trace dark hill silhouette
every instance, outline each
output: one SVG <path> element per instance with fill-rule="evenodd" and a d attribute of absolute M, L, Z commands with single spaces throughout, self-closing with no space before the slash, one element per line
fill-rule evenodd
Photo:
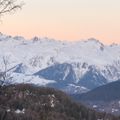
<path fill-rule="evenodd" d="M 107 101 L 119 100 L 120 98 L 120 79 L 119 81 L 113 82 L 106 85 L 101 86 L 90 91 L 86 93 L 79 95 L 75 95 L 76 99 L 84 101 L 105 101 L 109 102 Z"/>
<path fill-rule="evenodd" d="M 31 85 L 19 84 L 21 85 L 16 85 L 4 86 L 0 88 L 0 120 L 119 120 L 119 118 L 117 118 L 109 114 L 96 112 L 87 108 L 80 104 L 78 104 L 74 102 L 64 93 L 60 91 L 54 90 L 56 89 L 46 88 L 42 88 Z"/>

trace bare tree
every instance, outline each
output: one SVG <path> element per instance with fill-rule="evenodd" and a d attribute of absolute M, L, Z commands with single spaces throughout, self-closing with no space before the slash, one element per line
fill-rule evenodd
<path fill-rule="evenodd" d="M 21 8 L 23 4 L 22 2 L 18 3 L 17 0 L 0 0 L 0 16 L 1 16 L 7 13 L 10 13 L 19 9 L 21 9 Z"/>
<path fill-rule="evenodd" d="M 9 56 L 3 56 L 2 59 L 2 65 L 3 63 L 2 70 L 0 72 L 0 76 L 1 84 L 2 86 L 5 82 L 9 82 L 9 79 L 13 79 L 11 77 L 10 70 L 8 69 L 9 63 Z"/>
<path fill-rule="evenodd" d="M 9 57 L 7 56 L 3 56 L 3 61 L 4 69 L 3 76 L 3 80 L 6 80 L 7 75 L 7 71 L 9 62 Z"/>

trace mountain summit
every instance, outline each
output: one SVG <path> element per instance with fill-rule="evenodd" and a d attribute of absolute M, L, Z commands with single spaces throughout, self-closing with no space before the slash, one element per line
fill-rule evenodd
<path fill-rule="evenodd" d="M 4 60 L 8 61 L 7 62 L 7 74 L 9 74 L 10 78 L 11 79 L 7 79 L 7 83 L 30 83 L 41 86 L 48 86 L 58 88 L 62 90 L 66 91 L 71 94 L 74 94 L 86 92 L 97 87 L 108 83 L 120 79 L 120 45 L 114 46 L 112 48 L 110 44 L 110 46 L 102 44 L 101 42 L 93 38 L 83 41 L 70 42 L 62 41 L 58 41 L 53 39 L 45 38 L 41 38 L 35 37 L 31 40 L 27 40 L 20 36 L 18 36 L 14 37 L 5 35 L 1 33 L 0 36 L 0 71 L 3 72 L 5 67 Z M 58 78 L 59 75 L 59 80 Z"/>

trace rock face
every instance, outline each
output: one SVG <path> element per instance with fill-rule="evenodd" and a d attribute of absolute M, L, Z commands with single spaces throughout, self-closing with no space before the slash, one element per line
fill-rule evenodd
<path fill-rule="evenodd" d="M 0 88 L 0 119 L 3 120 L 48 120 L 102 120 L 100 119 L 109 120 L 119 120 L 119 118 L 109 115 L 105 113 L 100 113 L 96 112 L 93 110 L 88 109 L 82 105 L 78 104 L 74 102 L 64 93 L 60 91 L 55 90 L 50 88 L 44 88 L 36 87 L 32 85 L 18 84 L 20 85 L 15 85 L 5 86 Z"/>
<path fill-rule="evenodd" d="M 76 77 L 73 69 L 71 64 L 64 63 L 62 64 L 57 64 L 53 66 L 51 66 L 36 73 L 33 75 L 41 76 L 45 78 L 46 79 L 54 80 L 58 82 L 62 82 L 61 81 L 68 83 L 74 83 L 74 82 L 76 79 Z"/>
<path fill-rule="evenodd" d="M 80 79 L 79 84 L 89 89 L 93 89 L 106 84 L 108 83 L 107 79 L 95 69 L 91 67 L 90 67 L 89 71 L 85 73 L 85 75 Z"/>
<path fill-rule="evenodd" d="M 82 41 L 72 42 L 60 41 L 46 38 L 42 38 L 34 37 L 33 39 L 29 40 L 25 40 L 23 37 L 19 36 L 14 37 L 5 35 L 1 33 L 0 36 L 0 72 L 5 72 L 5 68 L 4 59 L 7 63 L 7 75 L 9 75 L 10 76 L 6 79 L 10 82 L 5 82 L 14 84 L 19 83 L 30 83 L 41 86 L 48 86 L 57 88 L 57 87 L 61 90 L 66 91 L 71 94 L 73 94 L 82 93 L 95 88 L 104 84 L 115 81 L 119 79 L 120 79 L 120 45 L 105 45 L 100 42 L 101 41 L 96 40 L 93 38 L 86 40 Z"/>

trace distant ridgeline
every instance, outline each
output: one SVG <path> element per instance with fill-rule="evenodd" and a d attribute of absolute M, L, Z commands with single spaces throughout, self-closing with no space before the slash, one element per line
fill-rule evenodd
<path fill-rule="evenodd" d="M 70 94 L 78 94 L 87 92 L 93 89 L 111 82 L 120 79 L 120 59 L 119 55 L 120 49 L 120 45 L 113 44 L 111 45 L 104 45 L 99 41 L 93 38 L 87 40 L 81 41 L 72 42 L 62 41 L 52 39 L 35 37 L 31 40 L 27 40 L 20 36 L 13 37 L 0 33 L 0 73 L 8 72 L 5 78 L 5 84 L 17 84 L 22 83 L 33 84 L 39 86 L 44 86 L 56 88 Z M 0 83 L 1 85 L 1 80 Z"/>
<path fill-rule="evenodd" d="M 81 94 L 75 95 L 73 95 L 73 97 L 74 99 L 83 103 L 89 107 L 91 107 L 95 109 L 96 110 L 100 111 L 104 111 L 108 113 L 111 113 L 115 115 L 120 115 L 120 91 L 119 93 L 120 89 L 120 80 L 117 81 L 113 82 L 112 82 L 106 85 L 101 86 L 90 91 L 86 93 L 79 95 Z"/>

